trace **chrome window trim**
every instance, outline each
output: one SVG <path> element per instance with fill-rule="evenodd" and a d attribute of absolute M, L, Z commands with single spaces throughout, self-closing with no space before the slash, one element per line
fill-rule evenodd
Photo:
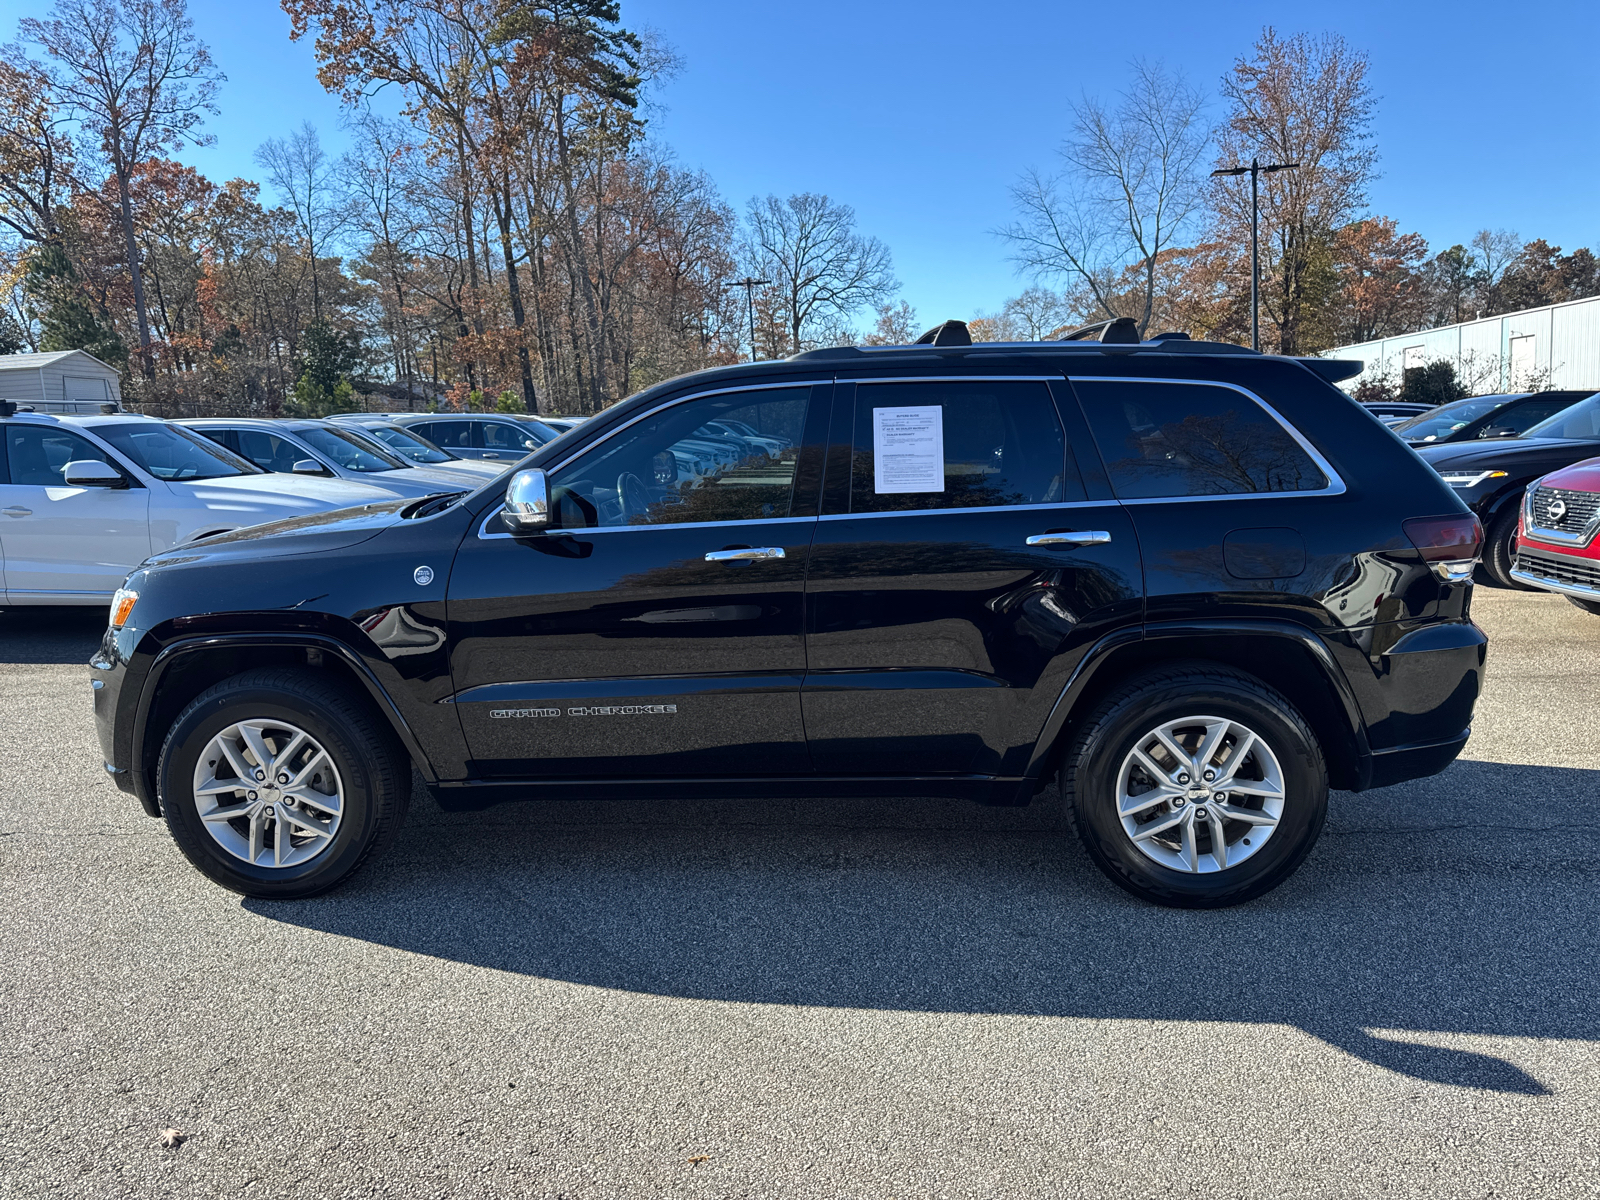
<path fill-rule="evenodd" d="M 629 532 L 688 529 L 703 529 L 742 526 L 816 522 L 819 517 L 759 518 L 747 518 L 724 521 L 717 521 L 563 528 L 552 528 L 545 530 L 545 534 L 569 534 L 575 536 Z M 516 535 L 506 532 L 486 532 L 489 522 L 498 519 L 501 510 L 497 508 L 488 513 L 479 527 L 478 536 L 481 540 L 514 539 Z"/>
<path fill-rule="evenodd" d="M 1120 502 L 1127 505 L 1228 500 L 1261 499 L 1290 496 L 1301 497 L 1334 496 L 1344 494 L 1347 489 L 1342 477 L 1313 445 L 1271 405 L 1257 394 L 1237 384 L 1212 380 L 1109 376 L 1068 376 L 1069 383 L 1151 383 L 1223 388 L 1237 392 L 1261 407 L 1308 455 L 1330 483 L 1323 489 L 1153 497 L 1119 498 Z"/>
<path fill-rule="evenodd" d="M 815 519 L 822 521 L 832 521 L 940 515 L 958 515 L 1064 509 L 1110 507 L 1118 507 L 1125 502 L 1111 500 L 1057 501 L 1016 505 L 898 510 L 872 512 L 827 514 Z"/>

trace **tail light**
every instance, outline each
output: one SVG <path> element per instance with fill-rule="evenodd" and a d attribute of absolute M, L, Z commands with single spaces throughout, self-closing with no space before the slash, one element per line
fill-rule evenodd
<path fill-rule="evenodd" d="M 1402 527 L 1408 539 L 1440 578 L 1450 583 L 1468 579 L 1481 554 L 1483 543 L 1483 529 L 1477 517 L 1471 513 L 1448 517 L 1415 518 L 1404 521 Z"/>

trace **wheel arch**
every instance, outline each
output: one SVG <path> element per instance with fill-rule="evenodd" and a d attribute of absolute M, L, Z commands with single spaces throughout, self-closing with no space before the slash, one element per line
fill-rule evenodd
<path fill-rule="evenodd" d="M 160 816 L 156 771 L 166 730 L 189 703 L 208 687 L 247 670 L 277 666 L 325 672 L 341 680 L 352 693 L 366 698 L 387 722 L 414 763 L 430 784 L 438 781 L 432 764 L 400 710 L 357 652 L 335 638 L 307 633 L 277 635 L 249 634 L 203 636 L 172 643 L 160 651 L 153 662 L 142 687 L 133 733 L 131 772 L 139 801 L 149 815 Z"/>
<path fill-rule="evenodd" d="M 1313 632 L 1288 622 L 1264 620 L 1231 621 L 1158 623 L 1147 626 L 1141 639 L 1111 636 L 1091 649 L 1068 682 L 1047 719 L 1026 773 L 1041 788 L 1053 778 L 1074 732 L 1107 694 L 1144 669 L 1184 664 L 1224 666 L 1248 674 L 1285 695 L 1304 718 L 1322 746 L 1331 788 L 1362 791 L 1370 779 L 1371 755 L 1362 718 L 1350 685 L 1329 650 Z"/>

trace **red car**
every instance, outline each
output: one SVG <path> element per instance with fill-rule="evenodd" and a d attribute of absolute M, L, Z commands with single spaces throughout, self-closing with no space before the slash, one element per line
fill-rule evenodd
<path fill-rule="evenodd" d="M 1528 487 L 1524 495 L 1511 577 L 1525 585 L 1562 594 L 1581 610 L 1600 615 L 1600 540 L 1595 536 L 1600 527 L 1600 458 L 1591 458 L 1543 476 Z"/>

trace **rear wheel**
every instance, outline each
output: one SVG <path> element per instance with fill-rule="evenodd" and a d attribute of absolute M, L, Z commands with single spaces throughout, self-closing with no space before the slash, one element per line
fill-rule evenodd
<path fill-rule="evenodd" d="M 410 795 L 410 763 L 391 732 L 361 698 L 310 672 L 272 669 L 242 674 L 211 687 L 194 700 L 177 719 L 163 747 L 158 770 L 163 815 L 178 846 L 195 867 L 220 885 L 252 897 L 288 899 L 317 895 L 343 881 L 397 833 Z"/>
<path fill-rule="evenodd" d="M 1504 587 L 1519 590 L 1536 590 L 1512 578 L 1510 573 L 1514 563 L 1515 553 L 1515 541 L 1521 504 L 1519 500 L 1510 504 L 1491 521 L 1485 535 L 1482 562 L 1485 569 L 1494 581 Z"/>
<path fill-rule="evenodd" d="M 1282 883 L 1303 862 L 1319 835 L 1326 814 L 1327 780 L 1320 745 L 1287 699 L 1251 676 L 1223 668 L 1199 666 L 1152 673 L 1135 679 L 1104 700 L 1075 737 L 1063 764 L 1061 792 L 1077 831 L 1092 858 L 1114 883 L 1147 900 L 1172 907 L 1219 908 L 1253 899 Z"/>

